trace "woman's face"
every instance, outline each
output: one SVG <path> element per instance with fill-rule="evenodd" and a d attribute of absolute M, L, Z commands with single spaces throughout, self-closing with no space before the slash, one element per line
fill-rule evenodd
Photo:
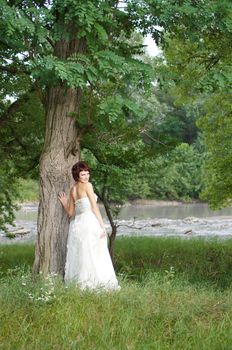
<path fill-rule="evenodd" d="M 90 177 L 89 171 L 84 171 L 84 170 L 80 172 L 79 175 L 79 181 L 83 183 L 87 183 L 89 181 L 89 177 Z"/>

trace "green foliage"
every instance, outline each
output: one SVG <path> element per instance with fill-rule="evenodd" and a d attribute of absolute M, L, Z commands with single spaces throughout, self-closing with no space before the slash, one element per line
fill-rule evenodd
<path fill-rule="evenodd" d="M 135 24 L 131 21 L 129 12 L 121 9 L 118 3 L 95 1 L 79 1 L 69 0 L 63 1 L 57 0 L 50 3 L 24 0 L 20 2 L 1 0 L 0 5 L 0 30 L 2 54 L 0 58 L 0 80 L 2 84 L 1 99 L 0 123 L 6 128 L 0 132 L 1 144 L 6 150 L 0 160 L 4 158 L 4 154 L 11 158 L 11 164 L 19 177 L 38 176 L 38 162 L 44 139 L 45 126 L 44 119 L 44 112 L 48 105 L 49 88 L 58 86 L 64 89 L 74 88 L 81 92 L 82 97 L 77 108 L 89 112 L 79 114 L 73 111 L 72 115 L 77 118 L 78 132 L 83 133 L 82 129 L 94 124 L 104 131 L 104 122 L 107 129 L 113 123 L 118 125 L 122 122 L 127 110 L 133 110 L 134 100 L 129 99 L 124 101 L 128 88 L 143 91 L 149 88 L 152 76 L 150 67 L 134 55 L 140 52 L 142 45 L 129 40 L 135 29 Z M 90 112 L 93 107 L 95 111 L 93 120 Z M 113 99 L 106 90 L 108 85 Z M 12 199 L 7 204 L 11 207 Z M 9 217 L 13 220 L 12 211 Z M 114 150 L 117 155 L 120 150 Z M 91 97 L 94 101 L 92 107 Z"/>
<path fill-rule="evenodd" d="M 232 16 L 231 1 L 227 0 L 221 1 L 195 1 L 185 0 L 181 2 L 173 1 L 163 3 L 157 0 L 145 2 L 147 6 L 146 11 L 151 10 L 158 23 L 163 29 L 160 33 L 155 31 L 154 36 L 161 44 L 164 50 L 165 61 L 160 70 L 162 74 L 161 83 L 168 84 L 174 93 L 179 104 L 190 104 L 196 100 L 201 107 L 201 120 L 199 124 L 203 132 L 203 136 L 207 150 L 207 158 L 204 170 L 206 187 L 203 197 L 208 200 L 213 207 L 220 207 L 231 204 L 232 190 L 228 165 L 230 160 L 231 148 L 230 140 L 232 136 L 230 124 L 231 114 L 230 101 L 231 97 L 232 77 L 231 73 L 232 57 L 230 47 L 232 28 Z"/>
<path fill-rule="evenodd" d="M 14 233 L 10 232 L 6 232 L 6 235 L 5 236 L 10 239 L 14 239 L 16 236 Z"/>
<path fill-rule="evenodd" d="M 12 165 L 15 169 L 18 175 L 22 177 L 27 176 L 38 177 L 38 163 L 44 140 L 44 112 L 40 101 L 35 93 L 29 93 L 27 97 L 21 100 L 19 105 L 15 111 L 13 110 L 11 114 L 8 114 L 9 103 L 5 103 L 3 112 L 0 118 L 0 122 L 5 127 L 0 130 L 0 144 L 3 152 L 2 157 L 3 162 L 10 159 Z"/>
<path fill-rule="evenodd" d="M 194 146 L 183 143 L 170 151 L 166 155 L 162 155 L 156 158 L 151 166 L 150 171 L 149 184 L 151 195 L 157 198 L 167 199 L 182 199 L 187 200 L 197 198 L 202 187 L 202 162 L 203 160 L 202 153 Z"/>
<path fill-rule="evenodd" d="M 93 173 L 93 181 L 99 196 L 103 200 L 113 203 L 122 204 L 130 198 L 147 196 L 150 192 L 146 182 L 144 182 L 140 173 L 145 163 L 145 159 L 149 158 L 141 131 L 145 127 L 150 116 L 148 110 L 145 111 L 141 102 L 145 98 L 143 89 L 138 88 L 136 94 L 134 90 L 133 80 L 130 85 L 125 83 L 123 74 L 114 82 L 109 82 L 99 81 L 96 87 L 93 87 L 91 92 L 87 91 L 86 96 L 80 112 L 80 118 L 78 119 L 79 127 L 83 132 L 81 141 L 82 153 L 82 158 L 88 161 L 91 165 Z M 139 63 L 140 68 L 146 67 L 147 71 L 151 76 L 151 70 L 142 63 Z"/>
<path fill-rule="evenodd" d="M 122 205 L 129 199 L 142 198 L 147 197 L 150 193 L 150 191 L 144 175 L 144 165 L 145 163 L 142 156 L 142 152 L 144 152 L 144 146 L 141 141 L 131 146 L 130 142 L 122 144 L 122 143 L 110 145 L 110 151 L 106 150 L 104 143 L 100 143 L 99 140 L 95 144 L 95 148 L 84 152 L 83 153 L 82 157 L 90 163 L 92 170 L 92 177 L 91 181 L 93 181 L 97 193 L 101 199 L 105 199 L 109 203 Z"/>
<path fill-rule="evenodd" d="M 145 65 L 137 59 L 131 57 L 133 50 L 133 43 L 125 42 L 124 37 L 130 37 L 135 28 L 128 12 L 120 10 L 115 4 L 99 1 L 62 1 L 56 0 L 49 6 L 45 3 L 40 5 L 33 1 L 10 4 L 6 1 L 1 1 L 1 20 L 0 33 L 4 41 L 4 45 L 12 50 L 9 57 L 12 61 L 12 65 L 3 60 L 4 66 L 11 67 L 18 61 L 19 70 L 30 72 L 40 86 L 47 86 L 56 85 L 61 82 L 67 86 L 83 88 L 89 83 L 93 84 L 100 80 L 110 79 L 114 81 L 119 77 L 134 83 L 145 81 Z M 77 46 L 82 44 L 83 48 L 70 48 L 65 56 L 59 49 L 64 41 L 71 42 L 77 39 Z M 17 53 L 23 53 L 21 59 L 17 59 Z"/>
<path fill-rule="evenodd" d="M 152 197 L 174 199 L 184 199 L 197 198 L 202 187 L 201 166 L 203 158 L 203 152 L 195 146 L 190 146 L 186 144 L 177 145 L 186 140 L 190 143 L 196 140 L 197 134 L 197 129 L 194 123 L 198 116 L 198 110 L 197 106 L 181 108 L 174 106 L 172 97 L 155 89 L 149 95 L 145 95 L 141 92 L 132 92 L 127 88 L 128 94 L 123 98 L 111 92 L 112 86 L 108 84 L 106 93 L 98 97 L 102 100 L 99 105 L 95 102 L 96 96 L 92 97 L 91 124 L 84 136 L 81 144 L 83 149 L 88 149 L 88 152 L 82 152 L 82 158 L 89 161 L 93 169 L 93 180 L 100 197 L 105 196 L 108 202 L 116 202 L 122 204 L 129 199 Z M 83 118 L 82 128 L 87 128 L 84 122 L 87 118 Z M 83 115 L 89 112 L 82 109 Z M 132 103 L 136 99 L 136 105 Z"/>
<path fill-rule="evenodd" d="M 43 110 L 40 102 L 37 96 L 33 93 L 29 93 L 13 103 L 9 110 L 9 101 L 3 101 L 1 106 L 0 121 L 1 128 L 0 129 L 0 160 L 1 164 L 0 175 L 0 207 L 1 211 L 0 222 L 0 230 L 6 230 L 7 226 L 4 224 L 12 224 L 14 219 L 14 213 L 17 206 L 13 203 L 20 198 L 20 194 L 18 178 L 38 178 L 38 166 L 40 154 L 43 145 L 44 131 Z M 31 197 L 26 195 L 28 199 L 36 200 L 39 196 Z M 23 84 L 21 88 L 23 91 Z"/>
<path fill-rule="evenodd" d="M 209 200 L 212 207 L 217 208 L 231 205 L 232 189 L 232 183 L 230 169 L 229 165 L 232 161 L 232 129 L 231 118 L 232 114 L 231 105 L 231 101 L 227 93 L 222 99 L 222 93 L 215 94 L 206 101 L 206 108 L 207 114 L 198 121 L 199 126 L 204 130 L 204 142 L 207 148 L 206 160 L 204 164 L 204 178 L 205 188 L 202 194 L 202 198 Z"/>
<path fill-rule="evenodd" d="M 0 220 L 0 230 L 6 232 L 9 238 L 10 235 L 7 229 L 7 224 L 13 224 L 15 216 L 15 212 L 18 208 L 17 202 L 27 202 L 38 201 L 38 180 L 26 179 L 20 179 L 16 178 L 15 170 L 11 168 L 5 169 L 1 167 L 0 174 L 0 213 L 1 211 Z M 7 172 L 8 177 L 5 176 Z"/>
<path fill-rule="evenodd" d="M 30 179 L 31 178 L 26 178 L 24 179 L 20 179 L 18 182 L 18 199 L 22 202 L 38 202 L 39 196 L 39 187 L 38 180 Z"/>
<path fill-rule="evenodd" d="M 11 224 L 13 223 L 14 215 L 14 211 L 17 207 L 14 203 L 14 199 L 16 198 L 17 194 L 17 188 L 14 182 L 14 177 L 15 175 L 10 167 L 10 166 L 11 165 L 6 163 L 1 165 L 0 172 L 0 230 L 2 230 L 7 232 L 7 224 Z M 7 172 L 7 176 L 6 178 L 6 174 Z"/>
<path fill-rule="evenodd" d="M 168 152 L 169 148 L 174 147 L 181 143 L 185 143 L 192 144 L 196 142 L 198 137 L 198 129 L 196 125 L 196 122 L 199 117 L 199 107 L 197 104 L 189 105 L 178 105 L 175 100 L 176 96 L 170 91 L 167 92 L 156 87 L 153 91 L 151 95 L 147 97 L 141 96 L 140 97 L 143 101 L 143 114 L 147 115 L 146 122 L 147 129 L 144 133 L 144 141 L 152 148 L 153 152 L 158 154 Z M 156 69 L 157 65 L 153 63 L 153 68 Z"/>

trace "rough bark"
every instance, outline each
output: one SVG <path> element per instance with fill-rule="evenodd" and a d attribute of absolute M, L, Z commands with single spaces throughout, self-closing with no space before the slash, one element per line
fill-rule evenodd
<path fill-rule="evenodd" d="M 70 112 L 77 111 L 79 102 L 78 90 L 72 89 L 65 90 L 62 86 L 49 88 L 47 99 L 46 131 L 44 149 L 40 161 L 40 200 L 38 218 L 38 238 L 36 246 L 35 259 L 33 267 L 34 272 L 42 271 L 45 274 L 53 272 L 60 274 L 64 274 L 64 269 L 66 250 L 66 245 L 69 221 L 58 199 L 59 190 L 68 193 L 73 181 L 71 175 L 71 168 L 74 163 L 79 160 L 79 148 L 75 123 L 75 118 L 69 116 Z"/>
<path fill-rule="evenodd" d="M 64 211 L 61 204 L 58 199 L 58 193 L 61 191 L 68 193 L 73 182 L 71 174 L 71 168 L 74 163 L 78 161 L 80 152 L 76 124 L 76 120 L 73 114 L 78 115 L 80 106 L 80 90 L 69 88 L 64 84 L 60 83 L 53 87 L 50 87 L 45 98 L 46 124 L 46 128 L 44 148 L 40 160 L 40 198 L 38 218 L 38 236 L 36 245 L 35 256 L 33 267 L 33 272 L 53 273 L 64 274 L 64 269 L 66 253 L 66 246 L 69 222 L 68 216 Z M 59 58 L 65 60 L 74 53 L 85 53 L 86 45 L 85 38 L 77 39 L 77 35 L 73 35 L 73 39 L 67 40 L 62 39 L 54 44 L 54 55 Z M 69 30 L 72 30 L 73 25 L 71 23 Z"/>

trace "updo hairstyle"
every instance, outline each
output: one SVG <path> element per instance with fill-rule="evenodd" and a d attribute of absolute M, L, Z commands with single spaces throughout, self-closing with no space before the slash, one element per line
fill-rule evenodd
<path fill-rule="evenodd" d="M 79 175 L 81 171 L 89 171 L 90 173 L 90 169 L 87 163 L 83 161 L 78 161 L 80 162 L 75 163 L 72 168 L 72 175 L 75 181 L 78 181 L 79 179 Z"/>

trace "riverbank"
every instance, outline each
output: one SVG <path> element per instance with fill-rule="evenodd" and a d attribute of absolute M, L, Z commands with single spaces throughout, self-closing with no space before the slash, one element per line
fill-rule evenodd
<path fill-rule="evenodd" d="M 118 226 L 118 236 L 161 236 L 168 237 L 172 236 L 179 237 L 186 239 L 198 237 L 220 237 L 220 239 L 228 239 L 232 237 L 232 208 L 226 208 L 220 211 L 214 212 L 208 208 L 207 204 L 201 203 L 193 203 L 189 204 L 170 202 L 166 205 L 166 202 L 153 201 L 146 204 L 135 204 L 127 205 L 123 207 L 116 222 Z M 37 229 L 36 225 L 37 219 L 38 203 L 23 204 L 19 212 L 16 213 L 16 227 L 9 227 L 10 235 L 6 235 L 0 232 L 0 244 L 6 244 L 32 242 L 36 241 Z M 100 204 L 100 208 L 106 225 L 107 231 L 110 235 L 111 230 L 110 225 L 106 217 L 104 209 Z"/>
<path fill-rule="evenodd" d="M 176 200 L 168 200 L 150 199 L 136 199 L 125 204 L 128 205 L 150 205 L 155 207 L 164 206 L 181 206 L 189 204 L 204 203 L 206 203 L 199 200 L 178 201 Z"/>
<path fill-rule="evenodd" d="M 193 350 L 227 350 L 231 348 L 232 332 L 232 241 L 223 242 L 198 240 L 184 241 L 179 239 L 143 238 L 121 238 L 116 243 L 115 251 L 117 272 L 122 289 L 114 293 L 104 293 L 80 292 L 73 284 L 65 287 L 59 277 L 51 276 L 44 279 L 41 275 L 36 278 L 31 275 L 30 270 L 33 259 L 33 245 L 0 247 L 0 265 L 2 269 L 0 277 L 0 314 L 2 322 L 0 330 L 0 342 L 2 349 L 33 350 L 67 349 L 114 350 L 178 350 L 182 349 Z"/>
<path fill-rule="evenodd" d="M 188 204 L 205 203 L 205 202 L 198 200 L 179 201 L 173 200 L 169 200 L 149 199 L 135 199 L 137 200 L 132 200 L 125 203 L 123 206 L 139 205 L 158 206 L 180 206 Z M 38 206 L 38 201 L 34 200 L 36 201 L 27 200 L 25 201 L 22 200 L 17 202 L 20 208 Z M 101 202 L 100 205 L 102 205 Z"/>

